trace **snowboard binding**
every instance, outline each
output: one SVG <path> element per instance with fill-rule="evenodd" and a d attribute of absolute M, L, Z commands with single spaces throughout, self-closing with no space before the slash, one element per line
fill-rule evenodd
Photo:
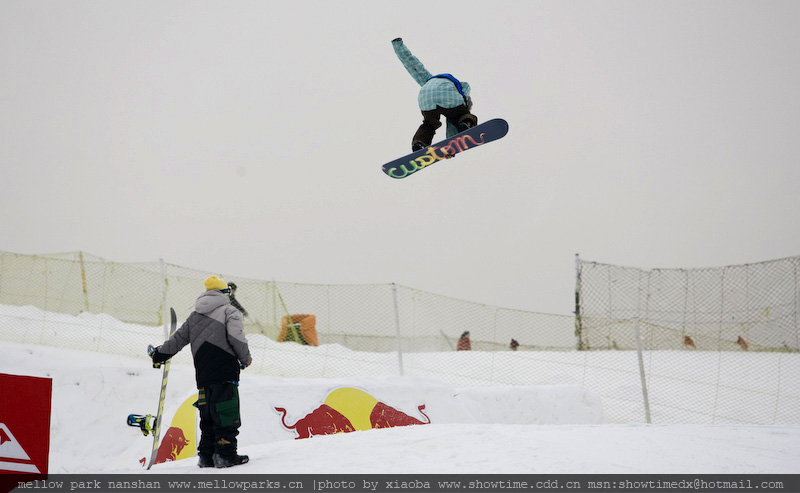
<path fill-rule="evenodd" d="M 127 418 L 127 424 L 132 427 L 138 427 L 142 432 L 144 436 L 148 436 L 153 430 L 155 423 L 155 417 L 150 414 L 144 415 L 130 414 Z"/>

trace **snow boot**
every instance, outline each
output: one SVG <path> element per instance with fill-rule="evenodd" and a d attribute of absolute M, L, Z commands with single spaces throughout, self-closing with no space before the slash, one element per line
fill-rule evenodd
<path fill-rule="evenodd" d="M 215 467 L 215 464 L 213 458 L 205 455 L 198 455 L 199 459 L 198 460 L 198 467 L 202 468 L 206 468 Z"/>
<path fill-rule="evenodd" d="M 412 142 L 412 152 L 416 152 L 424 149 L 428 146 L 423 143 L 424 142 L 419 141 L 416 141 Z"/>
<path fill-rule="evenodd" d="M 243 464 L 249 462 L 249 457 L 245 455 L 237 455 L 235 454 L 230 456 L 226 455 L 221 455 L 216 452 L 213 456 L 213 462 L 215 468 L 225 468 Z"/>

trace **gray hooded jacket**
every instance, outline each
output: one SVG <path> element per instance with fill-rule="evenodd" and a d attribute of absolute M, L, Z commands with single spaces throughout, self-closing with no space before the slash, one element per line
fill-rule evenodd
<path fill-rule="evenodd" d="M 208 290 L 196 299 L 195 309 L 175 334 L 156 350 L 153 362 L 165 361 L 177 353 L 187 344 L 191 344 L 198 389 L 208 384 L 239 380 L 240 362 L 246 364 L 250 359 L 249 347 L 243 329 L 242 314 L 230 304 L 230 298 L 219 290 Z"/>

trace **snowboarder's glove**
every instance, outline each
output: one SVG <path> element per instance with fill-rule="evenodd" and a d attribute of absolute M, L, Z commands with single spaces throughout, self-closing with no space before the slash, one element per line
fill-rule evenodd
<path fill-rule="evenodd" d="M 148 356 L 150 356 L 153 363 L 153 368 L 157 369 L 161 367 L 164 361 L 165 361 L 169 358 L 165 358 L 164 355 L 158 352 L 158 349 L 151 345 L 149 345 L 147 349 Z"/>

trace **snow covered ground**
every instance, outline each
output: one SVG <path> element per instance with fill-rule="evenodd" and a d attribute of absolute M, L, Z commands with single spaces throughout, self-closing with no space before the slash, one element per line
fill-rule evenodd
<path fill-rule="evenodd" d="M 759 426 L 694 424 L 666 425 L 607 424 L 602 399 L 593 389 L 574 385 L 483 387 L 469 385 L 459 387 L 428 376 L 376 376 L 321 378 L 284 378 L 273 376 L 263 367 L 244 371 L 240 387 L 242 423 L 238 449 L 252 459 L 247 465 L 227 470 L 198 469 L 194 458 L 154 465 L 150 472 L 175 474 L 210 473 L 298 474 L 303 473 L 394 473 L 411 474 L 448 473 L 567 474 L 573 473 L 708 474 L 797 473 L 800 469 L 800 425 Z M 49 472 L 55 474 L 126 473 L 143 471 L 139 460 L 149 453 L 152 441 L 124 423 L 128 414 L 155 413 L 162 372 L 153 369 L 148 360 L 105 352 L 96 344 L 88 351 L 31 344 L 35 339 L 67 347 L 79 342 L 69 335 L 90 332 L 98 318 L 105 319 L 103 337 L 91 339 L 126 343 L 131 354 L 136 354 L 141 335 L 132 341 L 132 333 L 151 328 L 133 328 L 102 315 L 24 315 L 31 307 L 5 307 L 0 323 L 0 373 L 53 378 Z M 319 407 L 332 389 L 346 387 L 368 390 L 373 398 L 411 417 L 431 424 L 379 429 L 295 439 L 296 433 L 283 427 L 275 407 L 286 408 L 286 423 L 295 423 Z M 188 347 L 172 363 L 165 410 L 165 425 L 180 404 L 195 393 L 194 373 Z M 273 344 L 257 354 L 269 364 L 291 365 L 300 346 Z M 444 365 L 454 353 L 426 353 L 426 358 L 441 358 Z M 302 358 L 324 357 L 325 351 L 303 351 Z"/>
<path fill-rule="evenodd" d="M 421 473 L 698 473 L 742 474 L 753 473 L 797 473 L 800 465 L 800 426 L 626 425 L 601 424 L 587 409 L 593 406 L 572 405 L 573 411 L 562 409 L 574 387 L 555 387 L 535 392 L 541 408 L 561 408 L 562 422 L 579 422 L 584 424 L 527 424 L 510 409 L 500 409 L 482 418 L 441 423 L 432 418 L 432 424 L 346 433 L 295 440 L 291 434 L 278 441 L 258 432 L 264 421 L 256 415 L 271 412 L 260 408 L 258 389 L 292 386 L 292 379 L 281 379 L 244 372 L 241 387 L 243 424 L 240 437 L 240 452 L 251 456 L 250 464 L 227 470 L 199 470 L 193 458 L 154 466 L 150 473 L 190 474 L 195 473 Z M 50 461 L 50 473 L 122 473 L 142 470 L 134 454 L 149 447 L 150 440 L 124 424 L 130 412 L 151 413 L 156 403 L 161 372 L 151 369 L 146 360 L 26 344 L 0 343 L 0 372 L 53 378 Z M 170 382 L 172 401 L 193 385 L 193 368 L 177 363 L 172 368 Z M 301 380 L 294 386 L 301 395 L 303 387 L 314 387 L 314 381 Z M 497 393 L 499 407 L 508 408 L 508 399 Z M 502 391 L 512 399 L 520 389 L 506 388 Z M 311 411 L 307 403 L 298 403 L 302 412 Z M 321 379 L 316 384 L 328 385 L 329 381 Z"/>

